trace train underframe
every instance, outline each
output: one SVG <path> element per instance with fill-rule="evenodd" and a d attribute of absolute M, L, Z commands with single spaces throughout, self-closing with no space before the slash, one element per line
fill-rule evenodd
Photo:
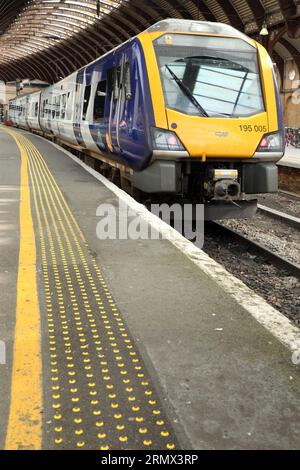
<path fill-rule="evenodd" d="M 182 200 L 197 204 L 205 204 L 205 220 L 216 220 L 230 218 L 249 218 L 256 214 L 257 206 L 256 194 L 278 192 L 278 173 L 276 163 L 251 160 L 211 160 L 206 162 L 188 159 L 181 161 L 170 161 L 156 160 L 145 171 L 133 173 L 130 177 L 133 188 L 137 189 L 157 200 Z"/>

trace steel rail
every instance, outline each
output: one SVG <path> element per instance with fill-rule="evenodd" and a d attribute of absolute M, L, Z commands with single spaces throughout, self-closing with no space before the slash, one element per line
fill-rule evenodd
<path fill-rule="evenodd" d="M 248 251 L 253 253 L 258 254 L 269 260 L 275 266 L 288 272 L 293 276 L 300 279 L 300 266 L 277 254 L 272 251 L 264 246 L 250 239 L 236 231 L 219 223 L 220 222 L 209 222 L 207 225 L 211 227 L 220 234 L 223 234 L 237 242 L 246 246 Z"/>

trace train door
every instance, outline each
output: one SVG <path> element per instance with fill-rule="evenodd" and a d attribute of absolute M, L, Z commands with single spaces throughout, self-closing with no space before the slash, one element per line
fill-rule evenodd
<path fill-rule="evenodd" d="M 82 113 L 83 105 L 83 98 L 82 94 L 84 86 L 84 70 L 80 70 L 77 75 L 76 81 L 75 96 L 75 105 L 74 116 L 73 129 L 76 140 L 79 145 L 84 146 L 83 135 L 82 137 L 81 128 Z"/>
<path fill-rule="evenodd" d="M 117 56 L 117 60 L 114 68 L 110 71 L 110 75 L 109 80 L 111 88 L 111 99 L 110 106 L 109 125 L 108 140 L 107 144 L 111 151 L 118 153 L 122 153 L 122 146 L 120 140 L 120 124 L 121 116 L 123 112 L 124 102 L 124 77 L 125 65 L 127 61 L 127 55 L 128 54 L 124 53 Z"/>
<path fill-rule="evenodd" d="M 82 107 L 81 130 L 84 146 L 89 149 L 97 152 L 98 148 L 93 138 L 91 131 L 91 127 L 93 127 L 93 121 L 94 99 L 95 97 L 99 74 L 98 72 L 94 71 L 94 66 L 85 68 L 84 81 L 83 103 Z"/>
<path fill-rule="evenodd" d="M 118 153 L 122 154 L 122 158 L 133 168 L 140 168 L 145 165 L 146 160 L 151 156 L 151 149 L 149 145 L 147 133 L 150 127 L 147 116 L 148 110 L 145 109 L 145 80 L 148 78 L 143 76 L 143 72 L 140 51 L 135 47 L 130 47 L 120 55 L 113 71 L 111 80 L 112 86 L 109 123 L 109 136 L 113 150 Z"/>
<path fill-rule="evenodd" d="M 51 130 L 54 135 L 57 135 L 58 133 L 58 123 L 59 121 L 57 115 L 57 111 L 59 107 L 59 96 L 57 88 L 54 88 L 52 96 L 52 100 L 51 113 L 50 115 L 51 119 Z"/>

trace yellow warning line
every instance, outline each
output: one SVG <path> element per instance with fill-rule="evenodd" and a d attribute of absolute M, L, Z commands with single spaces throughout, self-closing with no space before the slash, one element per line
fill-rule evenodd
<path fill-rule="evenodd" d="M 37 289 L 36 268 L 36 250 L 34 230 L 31 209 L 27 154 L 15 135 L 9 132 L 16 142 L 20 151 L 21 159 L 20 204 L 20 241 L 18 275 L 17 294 L 16 321 L 14 343 L 13 363 L 10 408 L 5 446 L 5 450 L 32 449 L 40 449 L 42 440 L 42 378 L 40 323 L 40 318 Z"/>

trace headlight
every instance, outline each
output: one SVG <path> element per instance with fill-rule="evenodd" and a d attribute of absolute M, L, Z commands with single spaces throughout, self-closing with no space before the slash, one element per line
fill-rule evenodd
<path fill-rule="evenodd" d="M 178 151 L 185 151 L 185 149 L 177 136 L 174 132 L 158 128 L 151 128 L 152 141 L 153 149 L 155 150 Z"/>
<path fill-rule="evenodd" d="M 258 152 L 283 152 L 284 150 L 284 143 L 283 132 L 281 131 L 277 131 L 277 132 L 266 134 L 263 137 L 257 149 Z"/>

